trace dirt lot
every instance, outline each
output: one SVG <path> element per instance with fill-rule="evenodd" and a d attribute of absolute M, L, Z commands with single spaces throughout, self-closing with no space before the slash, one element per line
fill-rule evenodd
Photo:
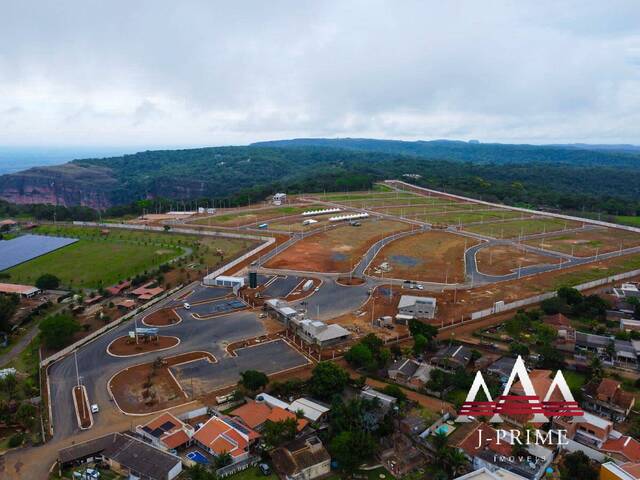
<path fill-rule="evenodd" d="M 180 321 L 180 319 L 173 309 L 160 309 L 150 314 L 143 319 L 143 324 L 150 326 L 165 326 L 174 324 Z"/>
<path fill-rule="evenodd" d="M 124 356 L 131 356 L 154 351 L 167 349 L 178 345 L 179 341 L 178 337 L 166 336 L 160 336 L 155 339 L 145 341 L 140 338 L 137 344 L 134 339 L 127 336 L 116 338 L 108 347 L 108 352 L 113 355 Z"/>
<path fill-rule="evenodd" d="M 187 401 L 187 396 L 169 371 L 170 366 L 205 358 L 213 360 L 213 356 L 205 352 L 192 352 L 165 358 L 161 365 L 151 362 L 135 366 L 122 371 L 115 375 L 109 382 L 109 386 L 119 407 L 124 411 L 128 413 L 144 414 L 176 406 Z"/>
<path fill-rule="evenodd" d="M 81 427 L 84 428 L 89 428 L 91 425 L 91 419 L 89 409 L 89 403 L 84 392 L 83 388 L 77 386 L 73 388 L 73 392 L 75 399 L 77 407 L 77 412 L 80 419 Z"/>
<path fill-rule="evenodd" d="M 581 257 L 596 256 L 596 251 L 599 253 L 605 253 L 633 247 L 640 245 L 640 234 L 623 230 L 605 228 L 579 232 L 568 233 L 542 239 L 525 242 L 528 244 L 546 249 L 575 255 Z"/>
<path fill-rule="evenodd" d="M 307 210 L 312 209 L 320 208 L 319 205 L 310 204 L 308 205 L 287 205 L 269 208 L 247 209 L 249 208 L 228 210 L 209 217 L 201 218 L 189 223 L 200 225 L 205 225 L 231 227 L 235 227 L 244 226 L 256 223 L 260 223 L 271 219 L 283 217 L 291 215 L 298 215 Z"/>
<path fill-rule="evenodd" d="M 433 230 L 399 239 L 385 246 L 375 258 L 367 272 L 371 275 L 382 276 L 374 270 L 386 261 L 391 268 L 389 272 L 385 271 L 383 275 L 390 278 L 411 280 L 455 283 L 464 281 L 464 249 L 473 246 L 479 242 L 469 238 L 442 231 Z"/>
<path fill-rule="evenodd" d="M 510 245 L 499 245 L 479 250 L 476 255 L 478 270 L 483 273 L 493 275 L 502 275 L 511 273 L 521 267 L 543 264 L 558 263 L 556 259 L 542 255 L 526 251 Z"/>
<path fill-rule="evenodd" d="M 370 219 L 362 222 L 358 228 L 347 224 L 336 227 L 324 232 L 312 235 L 296 243 L 281 254 L 270 260 L 264 267 L 305 271 L 326 272 L 346 272 L 350 271 L 374 242 L 394 233 L 411 229 L 410 225 L 402 222 L 374 219 Z"/>

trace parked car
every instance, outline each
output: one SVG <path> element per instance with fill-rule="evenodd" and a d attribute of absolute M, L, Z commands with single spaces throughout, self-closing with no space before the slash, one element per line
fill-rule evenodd
<path fill-rule="evenodd" d="M 261 472 L 264 476 L 268 476 L 271 474 L 271 470 L 269 465 L 265 463 L 262 463 L 258 465 Z"/>
<path fill-rule="evenodd" d="M 183 305 L 183 308 L 187 310 L 189 310 L 191 307 L 192 306 L 188 303 L 186 301 Z"/>
<path fill-rule="evenodd" d="M 92 404 L 91 407 L 91 413 L 94 414 L 99 412 L 99 408 L 97 404 Z"/>

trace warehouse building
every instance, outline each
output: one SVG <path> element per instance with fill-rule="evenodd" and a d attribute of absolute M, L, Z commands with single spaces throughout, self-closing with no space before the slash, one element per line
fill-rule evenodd
<path fill-rule="evenodd" d="M 432 297 L 420 297 L 408 295 L 402 295 L 399 302 L 398 307 L 399 314 L 412 316 L 416 318 L 421 318 L 434 319 L 437 310 L 436 303 L 436 299 Z"/>

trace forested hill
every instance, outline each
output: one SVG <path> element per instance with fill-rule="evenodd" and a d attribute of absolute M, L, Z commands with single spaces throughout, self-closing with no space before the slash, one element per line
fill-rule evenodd
<path fill-rule="evenodd" d="M 541 162 L 548 163 L 565 163 L 585 166 L 596 165 L 640 167 L 640 147 L 628 145 L 589 145 L 585 144 L 557 145 L 499 144 L 442 140 L 409 142 L 407 141 L 348 138 L 329 139 L 321 138 L 301 138 L 303 139 L 282 140 L 254 143 L 253 146 L 283 147 L 287 148 L 324 147 L 415 156 L 431 159 L 442 159 L 480 163 L 491 163 L 495 164 Z"/>
<path fill-rule="evenodd" d="M 420 174 L 420 185 L 514 205 L 526 205 L 550 209 L 583 210 L 636 215 L 640 210 L 640 155 L 615 151 L 593 151 L 570 146 L 544 147 L 512 145 L 489 145 L 459 142 L 402 142 L 371 140 L 315 140 L 311 139 L 263 143 L 248 146 L 152 151 L 110 158 L 77 160 L 58 166 L 35 168 L 13 174 L 0 176 L 0 198 L 14 204 L 53 204 L 71 206 L 81 205 L 101 209 L 148 199 L 160 198 L 186 200 L 203 199 L 220 201 L 224 199 L 236 204 L 259 200 L 276 191 L 300 192 L 362 189 L 370 187 L 374 181 L 401 177 L 406 174 Z"/>

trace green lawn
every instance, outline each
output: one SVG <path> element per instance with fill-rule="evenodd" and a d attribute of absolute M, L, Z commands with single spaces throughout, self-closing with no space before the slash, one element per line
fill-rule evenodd
<path fill-rule="evenodd" d="M 579 224 L 554 218 L 535 218 L 531 219 L 526 219 L 495 223 L 491 223 L 469 226 L 466 230 L 480 234 L 492 236 L 496 238 L 514 238 L 522 235 L 528 235 L 546 232 L 559 231 L 565 228 L 575 228 Z"/>
<path fill-rule="evenodd" d="M 616 223 L 618 223 L 635 227 L 640 227 L 640 216 L 615 216 L 614 218 Z"/>
<path fill-rule="evenodd" d="M 563 370 L 563 375 L 569 387 L 574 394 L 587 382 L 587 378 L 586 374 L 568 370 Z"/>
<path fill-rule="evenodd" d="M 10 275 L 10 282 L 32 284 L 41 274 L 50 273 L 59 277 L 63 285 L 70 288 L 94 288 L 105 287 L 150 270 L 176 257 L 190 248 L 199 262 L 213 268 L 253 246 L 255 242 L 248 240 L 178 234 L 117 229 L 110 229 L 109 235 L 101 235 L 100 229 L 72 226 L 39 226 L 33 233 L 79 238 L 78 242 L 6 270 Z M 223 253 L 220 257 L 218 250 Z"/>
<path fill-rule="evenodd" d="M 274 480 L 278 478 L 274 473 L 268 476 L 264 476 L 260 471 L 258 467 L 253 467 L 228 477 L 225 477 L 231 480 Z"/>
<path fill-rule="evenodd" d="M 371 470 L 363 470 L 356 472 L 354 478 L 362 478 L 366 475 L 367 480 L 395 480 L 396 477 L 392 475 L 389 471 L 382 467 Z M 326 480 L 342 480 L 342 477 L 339 473 L 331 476 Z"/>

